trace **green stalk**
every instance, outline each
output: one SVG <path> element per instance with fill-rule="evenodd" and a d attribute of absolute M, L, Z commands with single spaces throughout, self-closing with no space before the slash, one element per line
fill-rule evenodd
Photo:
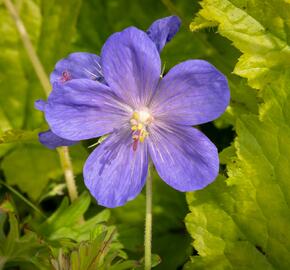
<path fill-rule="evenodd" d="M 33 209 L 39 214 L 43 217 L 46 218 L 46 217 L 38 207 L 36 206 L 31 202 L 15 189 L 10 186 L 6 183 L 4 181 L 0 180 L 0 184 L 4 185 L 4 186 L 17 196 L 22 200 L 29 206 Z M 0 265 L 0 269 L 2 269 L 1 266 L 1 262 Z"/>
<path fill-rule="evenodd" d="M 150 165 L 148 170 L 148 174 L 146 182 L 146 207 L 145 226 L 145 230 L 144 247 L 145 251 L 144 258 L 145 266 L 145 270 L 150 270 L 151 268 L 151 259 L 152 239 L 152 177 L 151 172 L 152 166 Z"/>
<path fill-rule="evenodd" d="M 74 178 L 71 160 L 70 158 L 69 151 L 68 147 L 58 147 L 57 149 L 61 163 L 62 169 L 64 173 L 66 183 L 70 200 L 73 201 L 77 199 L 78 198 L 78 194 L 77 189 Z"/>

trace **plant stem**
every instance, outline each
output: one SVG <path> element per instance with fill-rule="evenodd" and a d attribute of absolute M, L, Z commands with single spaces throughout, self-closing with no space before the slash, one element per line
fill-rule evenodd
<path fill-rule="evenodd" d="M 57 150 L 59 154 L 60 159 L 62 168 L 64 173 L 66 183 L 68 191 L 69 196 L 71 201 L 73 201 L 78 198 L 78 194 L 77 189 L 74 178 L 72 165 L 69 154 L 69 150 L 68 147 L 58 147 Z"/>
<path fill-rule="evenodd" d="M 4 186 L 17 196 L 33 209 L 39 214 L 43 217 L 46 218 L 46 217 L 42 212 L 41 210 L 26 198 L 20 193 L 16 190 L 3 181 L 1 180 L 0 179 L 0 184 L 4 185 Z M 0 264 L 0 269 L 2 269 L 1 267 L 1 263 Z M 1 260 L 0 258 L 0 263 L 1 261 Z"/>
<path fill-rule="evenodd" d="M 11 0 L 4 0 L 4 3 L 7 9 L 15 23 L 21 39 L 23 43 L 25 49 L 29 57 L 30 61 L 39 80 L 47 97 L 50 94 L 51 86 L 48 77 L 42 64 L 32 44 L 26 29 L 19 15 L 17 10 Z M 67 186 L 69 195 L 71 201 L 75 200 L 78 197 L 76 185 L 74 180 L 73 171 L 68 149 L 67 147 L 59 147 L 57 150 L 59 155 Z"/>
<path fill-rule="evenodd" d="M 144 245 L 145 253 L 144 258 L 145 266 L 145 270 L 150 270 L 151 268 L 151 261 L 152 231 L 152 178 L 151 171 L 152 167 L 153 166 L 149 165 L 148 174 L 146 184 L 146 206 L 145 227 L 145 232 Z"/>

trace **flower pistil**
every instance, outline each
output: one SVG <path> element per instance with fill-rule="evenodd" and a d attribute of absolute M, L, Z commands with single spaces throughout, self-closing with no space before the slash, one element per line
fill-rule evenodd
<path fill-rule="evenodd" d="M 149 134 L 147 128 L 148 125 L 153 121 L 153 117 L 152 116 L 147 108 L 146 108 L 139 111 L 134 111 L 130 120 L 133 142 L 133 150 L 135 151 L 137 150 L 138 142 L 139 142 L 143 143 L 145 139 Z"/>

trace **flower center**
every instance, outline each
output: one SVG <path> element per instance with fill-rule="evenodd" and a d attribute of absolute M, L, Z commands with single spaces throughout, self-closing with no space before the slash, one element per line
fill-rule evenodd
<path fill-rule="evenodd" d="M 130 120 L 133 142 L 133 150 L 135 151 L 137 150 L 138 142 L 144 142 L 145 139 L 149 134 L 147 130 L 147 126 L 153 121 L 153 117 L 152 116 L 147 108 L 146 108 L 139 111 L 134 111 Z"/>

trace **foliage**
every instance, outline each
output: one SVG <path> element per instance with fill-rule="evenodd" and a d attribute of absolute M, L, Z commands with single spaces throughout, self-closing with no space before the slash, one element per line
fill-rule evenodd
<path fill-rule="evenodd" d="M 219 1 L 211 0 L 205 0 L 201 3 L 202 8 L 190 26 L 193 31 L 210 26 L 217 26 L 218 32 L 230 40 L 242 53 L 234 69 L 234 73 L 247 79 L 250 86 L 257 90 L 257 96 L 259 100 L 257 113 L 252 111 L 236 114 L 234 123 L 237 135 L 233 145 L 223 151 L 221 155 L 222 161 L 227 167 L 226 172 L 229 178 L 221 177 L 207 189 L 194 194 L 189 193 L 187 197 L 191 212 L 185 220 L 189 231 L 195 240 L 194 245 L 199 255 L 192 257 L 192 262 L 187 264 L 186 269 L 288 269 L 290 265 L 289 255 L 290 241 L 288 233 L 290 226 L 289 203 L 290 199 L 289 186 L 289 158 L 290 154 L 289 141 L 290 106 L 289 91 L 290 70 L 289 66 L 290 52 L 288 43 L 290 6 L 286 1 L 259 1 L 223 0 Z M 246 90 L 243 95 L 247 96 L 251 90 Z M 237 105 L 232 104 L 232 109 Z"/>
<path fill-rule="evenodd" d="M 116 231 L 115 227 L 105 225 L 110 216 L 109 210 L 104 210 L 96 215 L 86 220 L 82 218 L 90 203 L 90 196 L 85 193 L 69 206 L 67 197 L 64 199 L 59 207 L 50 217 L 46 218 L 43 222 L 35 220 L 22 225 L 20 230 L 20 225 L 16 216 L 16 210 L 13 201 L 9 198 L 3 201 L 0 207 L 0 238 L 1 242 L 0 255 L 0 269 L 21 265 L 22 269 L 78 269 L 82 270 L 97 269 L 113 269 L 117 270 L 130 269 L 141 266 L 140 262 L 127 259 L 126 253 L 122 250 L 123 246 L 117 239 Z M 5 222 L 9 216 L 9 230 L 5 234 Z"/>
<path fill-rule="evenodd" d="M 9 266 L 22 265 L 25 267 L 31 267 L 39 269 L 44 269 L 41 264 L 45 263 L 43 256 L 48 254 L 48 250 L 44 244 L 34 232 L 27 230 L 23 236 L 21 234 L 18 221 L 15 215 L 15 210 L 13 205 L 10 200 L 6 199 L 0 206 L 0 239 L 1 243 L 0 252 L 0 269 L 2 269 Z M 5 234 L 5 222 L 8 216 L 9 220 L 9 231 Z"/>

